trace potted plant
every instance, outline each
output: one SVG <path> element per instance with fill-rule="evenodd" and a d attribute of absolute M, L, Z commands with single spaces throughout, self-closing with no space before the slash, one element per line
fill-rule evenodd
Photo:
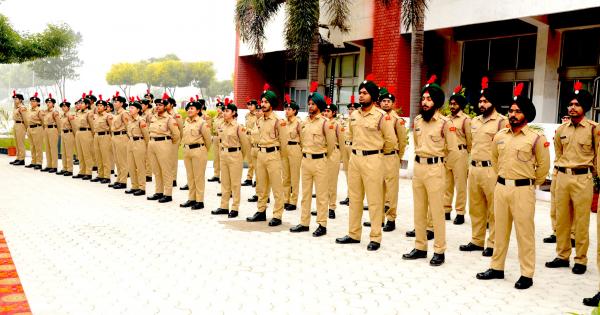
<path fill-rule="evenodd" d="M 600 190 L 600 177 L 598 176 L 594 176 L 593 179 L 593 198 L 592 200 L 591 211 L 596 214 L 598 206 L 598 201 Z"/>

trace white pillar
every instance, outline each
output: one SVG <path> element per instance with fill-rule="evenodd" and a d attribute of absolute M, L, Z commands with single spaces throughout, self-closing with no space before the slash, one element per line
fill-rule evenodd
<path fill-rule="evenodd" d="M 534 73 L 533 92 L 532 100 L 535 105 L 537 113 L 536 118 L 533 122 L 550 123 L 557 123 L 557 115 L 559 106 L 558 101 L 558 91 L 559 81 L 558 68 L 560 64 L 560 47 L 561 37 L 559 32 L 550 29 L 547 24 L 537 23 L 536 57 Z"/>

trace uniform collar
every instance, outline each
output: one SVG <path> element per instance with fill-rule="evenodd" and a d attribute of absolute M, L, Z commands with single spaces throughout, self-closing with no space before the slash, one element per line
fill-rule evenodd
<path fill-rule="evenodd" d="M 497 120 L 499 115 L 499 114 L 495 109 L 494 111 L 490 116 L 486 118 L 482 115 L 481 116 L 481 120 L 484 122 L 486 122 L 490 120 Z"/>
<path fill-rule="evenodd" d="M 362 107 L 358 110 L 361 115 L 364 116 L 371 114 L 372 114 L 376 111 L 377 107 L 376 108 L 375 104 L 372 104 L 370 109 L 368 111 L 364 111 Z"/>
<path fill-rule="evenodd" d="M 295 122 L 297 120 L 297 116 L 293 116 L 291 117 L 287 120 L 291 123 Z"/>
<path fill-rule="evenodd" d="M 461 109 L 456 116 L 453 116 L 451 113 L 450 118 L 460 118 L 466 115 Z"/>
<path fill-rule="evenodd" d="M 533 132 L 530 128 L 529 124 L 528 124 L 522 128 L 517 134 L 513 133 L 513 132 L 512 128 L 509 127 L 507 131 L 515 136 L 516 136 L 520 134 L 526 135 L 528 133 Z"/>
<path fill-rule="evenodd" d="M 193 119 L 189 117 L 187 117 L 187 121 L 191 123 L 193 123 L 197 121 L 198 119 L 199 121 L 199 116 L 197 116 Z"/>
<path fill-rule="evenodd" d="M 579 126 L 586 127 L 591 124 L 590 123 L 589 121 L 585 116 L 578 125 Z M 572 121 L 569 121 L 568 124 L 569 127 L 573 126 L 574 128 L 575 126 Z"/>

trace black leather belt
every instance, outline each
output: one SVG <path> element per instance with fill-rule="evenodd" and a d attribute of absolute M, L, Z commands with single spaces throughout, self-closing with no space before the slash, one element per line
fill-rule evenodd
<path fill-rule="evenodd" d="M 126 131 L 117 131 L 112 133 L 114 137 L 115 136 L 118 135 L 122 135 L 126 134 Z"/>
<path fill-rule="evenodd" d="M 415 156 L 415 160 L 417 163 L 421 163 L 423 160 L 423 163 L 430 164 L 436 164 L 444 161 L 444 158 L 442 157 L 430 157 L 426 158 L 417 156 Z"/>
<path fill-rule="evenodd" d="M 23 121 L 15 121 L 15 123 L 23 123 Z"/>
<path fill-rule="evenodd" d="M 388 153 L 383 154 L 385 155 L 394 155 L 398 153 L 398 150 L 394 150 Z"/>
<path fill-rule="evenodd" d="M 142 140 L 145 138 L 141 137 L 134 137 L 136 136 L 130 138 L 135 141 Z"/>
<path fill-rule="evenodd" d="M 57 126 L 55 125 L 47 125 L 46 128 L 57 128 Z"/>
<path fill-rule="evenodd" d="M 154 141 L 160 141 L 169 140 L 172 138 L 169 136 L 165 136 L 161 137 L 156 137 L 150 138 Z"/>
<path fill-rule="evenodd" d="M 91 131 L 91 128 L 79 128 L 79 131 Z"/>
<path fill-rule="evenodd" d="M 303 153 L 303 157 L 313 159 L 318 159 L 325 158 L 327 156 L 326 153 L 316 154 Z"/>
<path fill-rule="evenodd" d="M 591 170 L 588 168 L 573 168 L 559 167 L 555 167 L 558 171 L 566 174 L 579 175 L 581 175 L 591 173 Z"/>
<path fill-rule="evenodd" d="M 62 130 L 63 133 L 70 133 L 73 131 L 70 129 L 66 129 L 68 130 Z"/>
<path fill-rule="evenodd" d="M 232 147 L 228 148 L 222 147 L 221 150 L 223 151 L 232 152 L 236 152 L 241 150 L 241 148 L 239 147 Z"/>
<path fill-rule="evenodd" d="M 200 143 L 196 143 L 194 144 L 184 145 L 185 148 L 190 149 L 200 148 L 201 147 L 205 145 Z"/>
<path fill-rule="evenodd" d="M 477 166 L 484 167 L 490 167 L 492 166 L 492 162 L 490 161 L 476 161 L 472 160 L 471 163 L 471 165 L 477 167 Z"/>
<path fill-rule="evenodd" d="M 36 128 L 42 126 L 41 124 L 32 124 L 34 125 L 30 125 L 29 128 Z"/>
<path fill-rule="evenodd" d="M 103 132 L 98 132 L 95 134 L 101 136 L 105 135 L 109 135 L 111 133 L 107 131 L 101 131 Z"/>
<path fill-rule="evenodd" d="M 465 150 L 467 149 L 467 145 L 465 144 L 460 144 L 459 146 L 458 144 L 458 149 L 461 150 Z"/>
<path fill-rule="evenodd" d="M 369 155 L 378 154 L 383 153 L 383 150 L 356 150 L 352 149 L 352 153 L 356 155 L 368 156 Z"/>
<path fill-rule="evenodd" d="M 279 147 L 277 146 L 273 146 L 275 147 L 259 147 L 259 150 L 267 153 L 274 152 L 279 150 Z"/>
<path fill-rule="evenodd" d="M 513 180 L 505 179 L 502 177 L 498 176 L 497 182 L 503 185 L 508 186 L 517 186 L 515 187 L 524 186 L 529 186 L 534 184 L 534 180 L 532 179 L 519 179 Z"/>
<path fill-rule="evenodd" d="M 292 141 L 288 141 L 288 145 L 298 145 L 299 143 L 300 142 Z"/>

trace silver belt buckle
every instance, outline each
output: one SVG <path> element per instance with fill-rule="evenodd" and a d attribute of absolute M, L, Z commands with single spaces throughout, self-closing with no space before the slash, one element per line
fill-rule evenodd
<path fill-rule="evenodd" d="M 505 186 L 514 186 L 512 187 L 516 186 L 516 184 L 515 180 L 507 179 L 505 179 Z"/>

